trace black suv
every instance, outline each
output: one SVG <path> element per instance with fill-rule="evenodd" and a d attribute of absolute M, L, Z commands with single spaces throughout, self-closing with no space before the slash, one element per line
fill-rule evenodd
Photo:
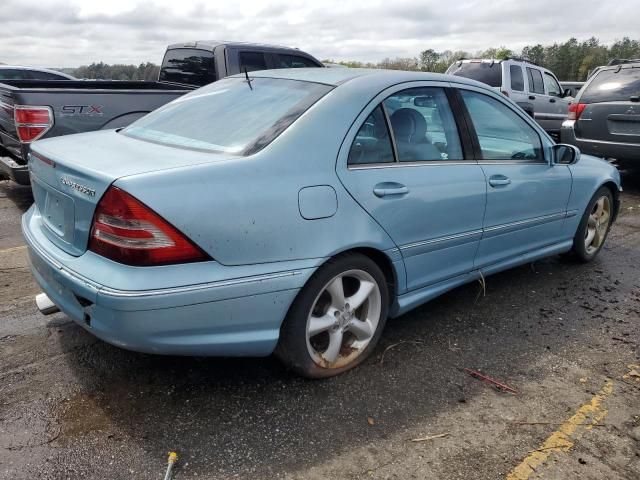
<path fill-rule="evenodd" d="M 640 61 L 625 61 L 618 64 L 598 68 L 586 83 L 570 106 L 568 118 L 563 124 L 561 130 L 561 142 L 578 146 L 584 153 L 618 160 L 622 166 L 640 166 Z"/>

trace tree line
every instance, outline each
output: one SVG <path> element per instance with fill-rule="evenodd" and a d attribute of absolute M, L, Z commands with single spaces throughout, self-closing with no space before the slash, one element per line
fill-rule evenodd
<path fill-rule="evenodd" d="M 609 46 L 602 44 L 597 38 L 593 37 L 580 43 L 576 38 L 571 38 L 565 42 L 548 45 L 537 44 L 525 46 L 520 52 L 503 46 L 473 53 L 461 50 L 457 51 L 446 50 L 441 52 L 430 49 L 423 50 L 417 57 L 406 57 L 386 58 L 376 63 L 366 63 L 354 61 L 338 61 L 332 62 L 355 68 L 377 68 L 444 73 L 451 64 L 462 58 L 490 58 L 500 60 L 510 57 L 519 57 L 549 69 L 562 81 L 584 81 L 591 70 L 598 66 L 607 64 L 611 59 L 635 59 L 640 58 L 640 40 L 625 37 Z"/>
<path fill-rule="evenodd" d="M 596 37 L 580 42 L 575 38 L 571 38 L 565 42 L 548 45 L 537 44 L 525 46 L 520 52 L 503 46 L 472 53 L 460 50 L 456 51 L 447 50 L 440 52 L 430 49 L 423 50 L 415 57 L 406 57 L 386 58 L 377 63 L 369 62 L 323 60 L 327 62 L 336 63 L 354 68 L 379 68 L 443 73 L 452 63 L 462 58 L 491 58 L 500 60 L 510 57 L 520 57 L 552 70 L 561 81 L 585 81 L 589 71 L 616 58 L 640 58 L 640 40 L 625 37 L 608 46 L 601 43 Z M 136 65 L 115 64 L 111 65 L 99 62 L 64 71 L 78 78 L 129 80 L 158 80 L 159 66 L 149 62 Z"/>

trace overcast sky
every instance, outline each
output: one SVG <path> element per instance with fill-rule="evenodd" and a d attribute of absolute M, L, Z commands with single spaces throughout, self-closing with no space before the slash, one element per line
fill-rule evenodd
<path fill-rule="evenodd" d="M 227 1 L 164 0 L 0 0 L 0 62 L 30 65 L 73 67 L 97 61 L 120 63 L 160 62 L 167 44 L 185 41 L 219 39 L 283 44 L 298 47 L 321 59 L 377 61 L 385 57 L 416 56 L 425 48 L 476 51 L 493 46 L 506 46 L 516 50 L 527 44 L 561 42 L 573 36 L 581 40 L 594 35 L 607 44 L 625 36 L 640 37 L 640 0 L 582 0 L 578 2 L 551 0 L 422 0 L 389 0 L 383 1 L 321 0 L 302 2 L 235 0 Z"/>

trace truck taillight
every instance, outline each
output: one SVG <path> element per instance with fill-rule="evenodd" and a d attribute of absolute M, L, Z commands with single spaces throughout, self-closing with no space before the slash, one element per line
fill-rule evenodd
<path fill-rule="evenodd" d="M 566 117 L 570 120 L 578 120 L 583 112 L 587 104 L 581 103 L 572 103 L 569 105 L 568 112 L 568 117 Z"/>
<path fill-rule="evenodd" d="M 89 243 L 89 250 L 117 262 L 137 266 L 150 266 L 211 260 L 209 256 L 193 243 L 188 238 L 147 206 L 123 190 L 111 186 L 98 203 L 94 215 Z"/>
<path fill-rule="evenodd" d="M 30 143 L 40 138 L 52 127 L 54 122 L 52 109 L 47 106 L 30 106 L 16 105 L 14 108 L 14 121 L 16 128 L 18 139 L 23 143 Z"/>

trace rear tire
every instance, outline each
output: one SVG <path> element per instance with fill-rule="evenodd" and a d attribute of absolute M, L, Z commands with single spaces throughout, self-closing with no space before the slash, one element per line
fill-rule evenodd
<path fill-rule="evenodd" d="M 290 369 L 303 376 L 310 378 L 324 378 L 338 375 L 362 363 L 373 351 L 383 331 L 388 313 L 389 294 L 384 274 L 377 264 L 367 256 L 357 253 L 347 253 L 331 259 L 318 269 L 296 297 L 283 323 L 275 355 Z"/>
<path fill-rule="evenodd" d="M 572 252 L 577 259 L 584 263 L 592 261 L 597 255 L 603 247 L 609 232 L 613 218 L 614 208 L 613 196 L 609 188 L 605 187 L 601 187 L 594 195 L 590 201 L 583 215 L 574 238 Z"/>

